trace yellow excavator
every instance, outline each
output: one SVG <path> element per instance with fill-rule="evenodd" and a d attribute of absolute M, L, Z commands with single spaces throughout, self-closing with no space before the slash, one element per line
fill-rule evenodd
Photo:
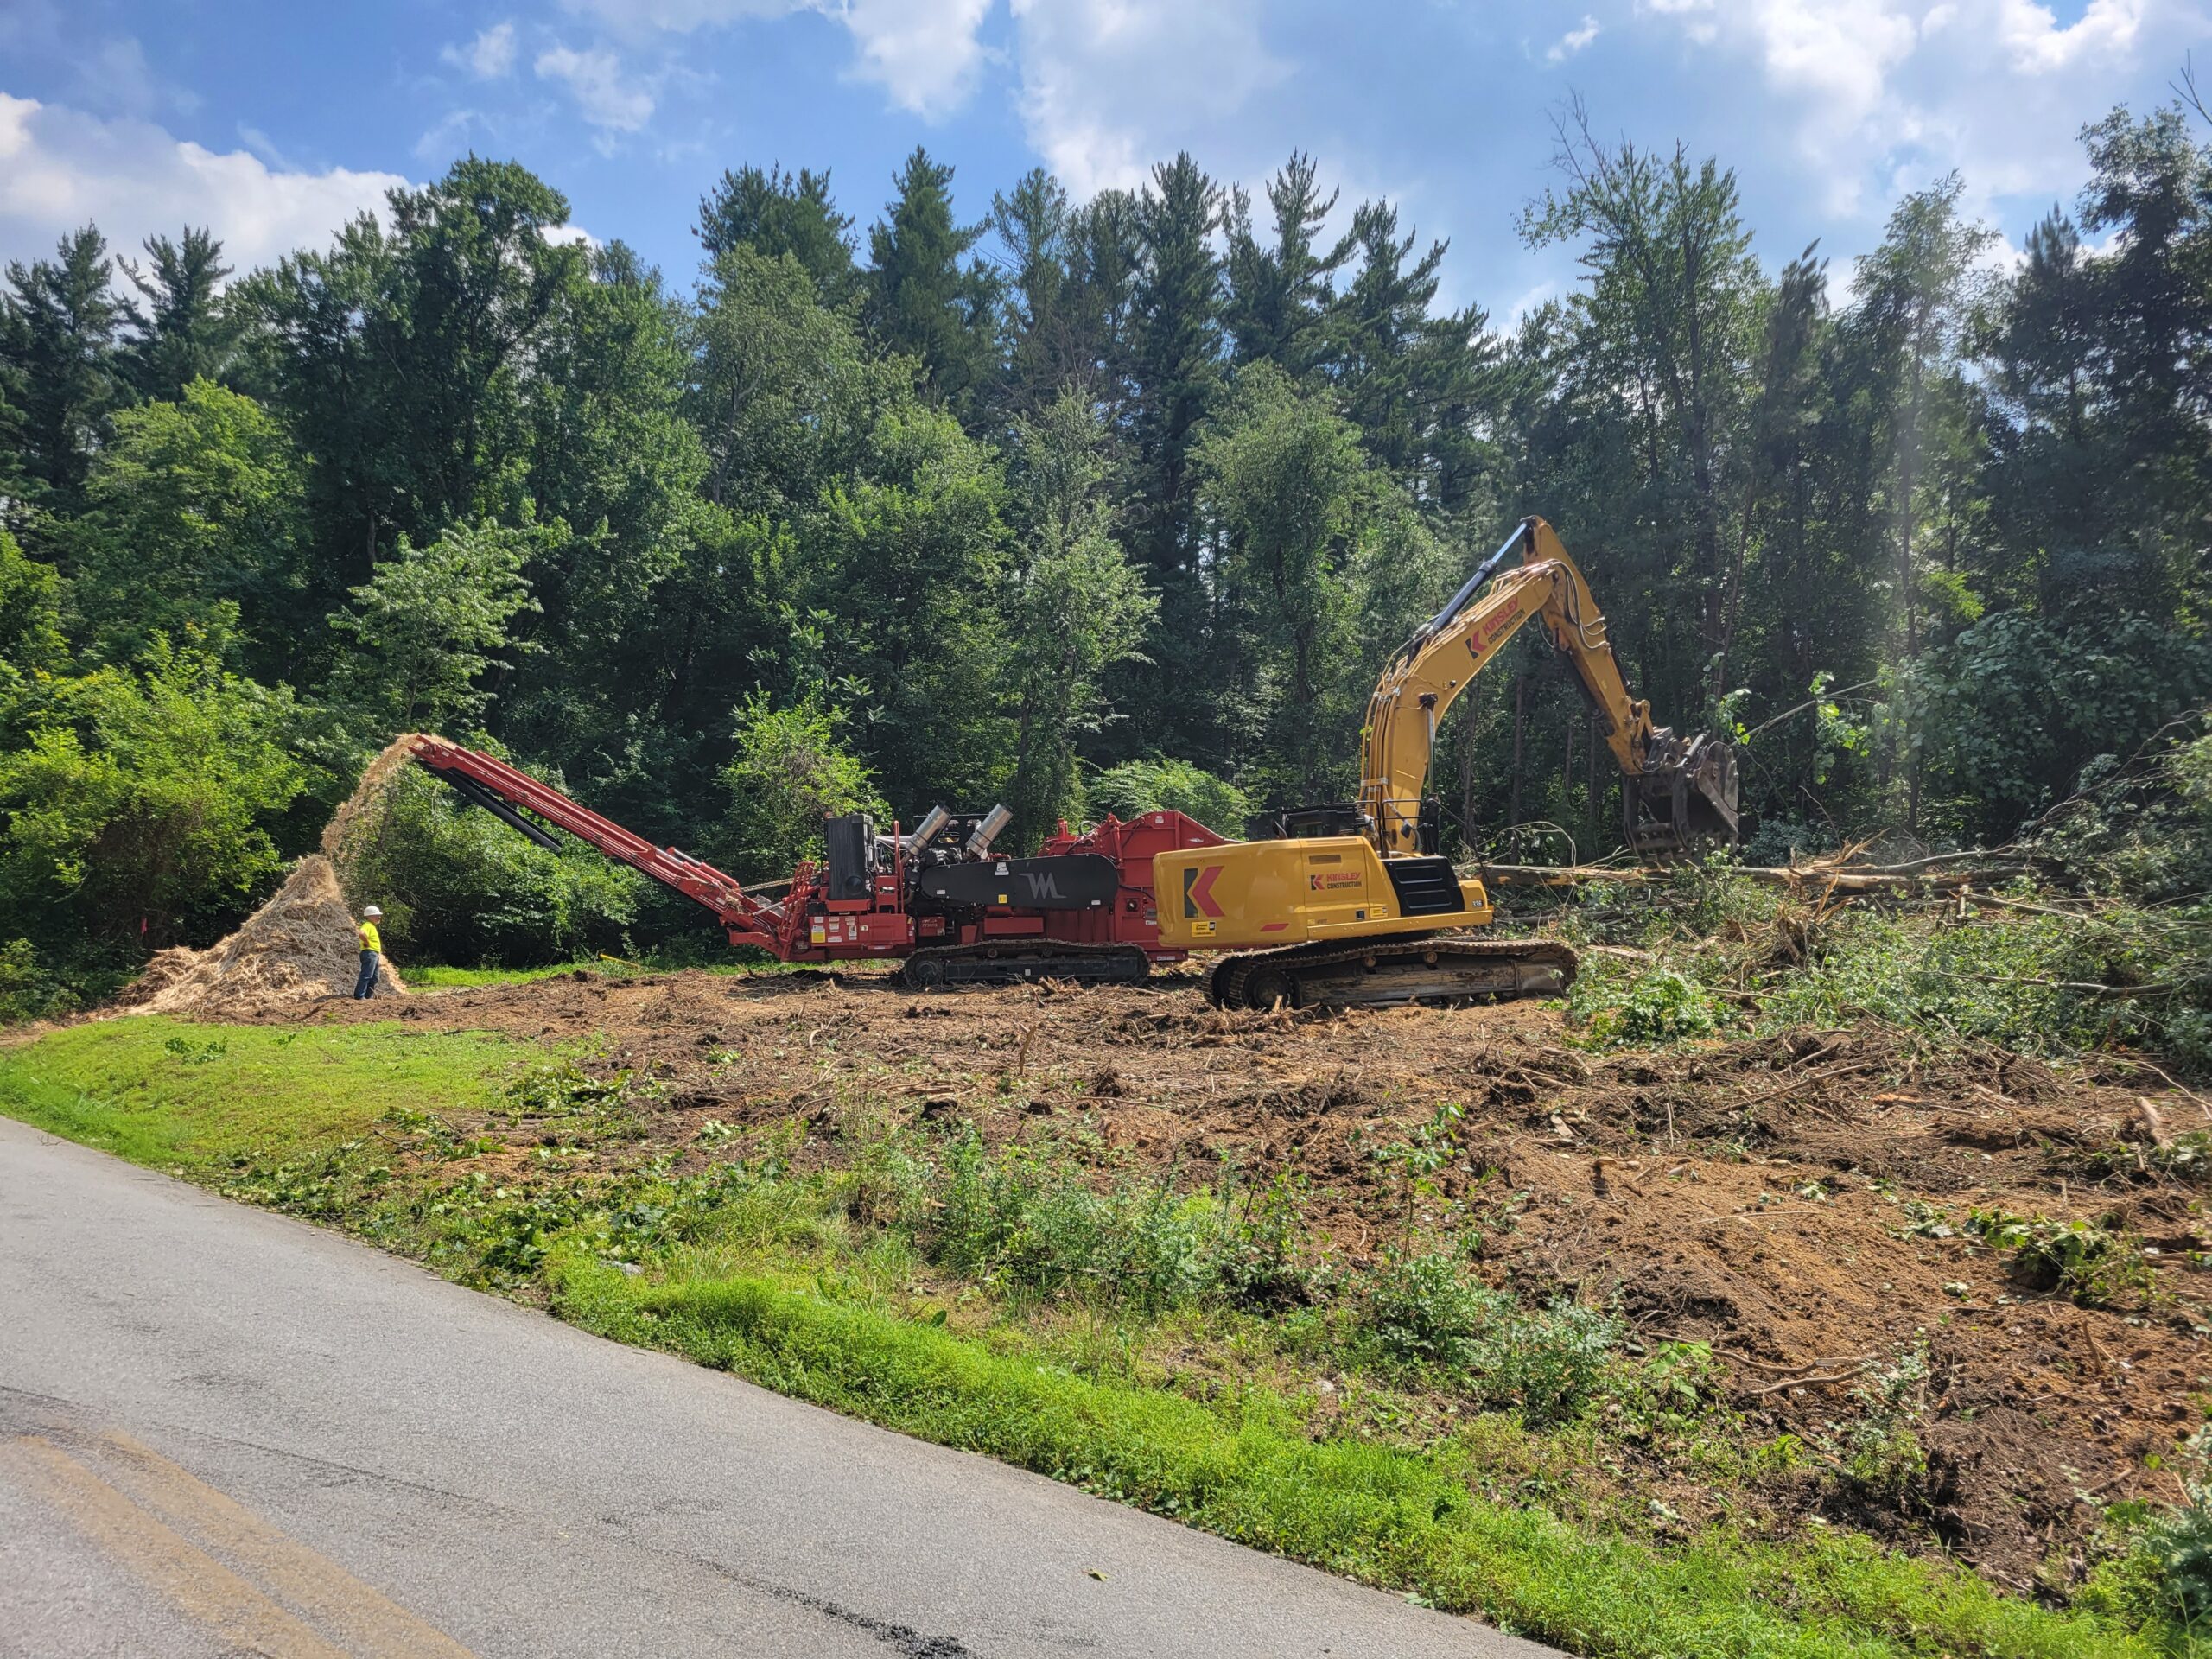
<path fill-rule="evenodd" d="M 1541 616 L 1552 642 L 1573 665 L 1625 780 L 1625 833 L 1630 845 L 1654 856 L 1736 836 L 1738 790 L 1733 748 L 1709 734 L 1681 737 L 1652 722 L 1648 702 L 1631 697 L 1587 582 L 1550 525 L 1532 516 L 1395 654 L 1369 703 L 1357 800 L 1279 814 L 1272 838 L 1159 853 L 1154 861 L 1161 944 L 1183 950 L 1224 951 L 1209 979 L 1209 1000 L 1227 1007 L 1380 1006 L 1558 994 L 1572 982 L 1577 963 L 1572 950 L 1547 941 L 1478 938 L 1460 931 L 1490 925 L 1494 913 L 1481 880 L 1460 878 L 1437 849 L 1441 804 L 1425 796 L 1436 730 L 1446 711 L 1524 624 Z"/>

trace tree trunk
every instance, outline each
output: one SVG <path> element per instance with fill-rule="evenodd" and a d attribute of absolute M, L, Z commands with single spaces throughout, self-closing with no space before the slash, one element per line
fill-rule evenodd
<path fill-rule="evenodd" d="M 1717 641 L 1711 660 L 1709 702 L 1716 705 L 1726 694 L 1729 660 L 1740 618 L 1741 601 L 1749 541 L 1759 499 L 1756 487 L 1747 485 L 1734 552 L 1722 585 L 1722 610 Z"/>
<path fill-rule="evenodd" d="M 1516 676 L 1514 683 L 1514 721 L 1511 779 L 1507 823 L 1509 828 L 1517 827 L 1521 821 L 1527 677 L 1524 674 Z"/>
<path fill-rule="evenodd" d="M 1601 772 L 1599 756 L 1602 742 L 1599 718 L 1592 715 L 1589 722 L 1587 752 L 1588 785 L 1587 808 L 1593 847 L 1604 837 L 1605 827 L 1600 805 Z"/>
<path fill-rule="evenodd" d="M 1471 842 L 1473 827 L 1477 820 L 1475 761 L 1477 747 L 1471 709 L 1459 728 L 1459 755 L 1460 834 L 1463 849 L 1470 852 L 1473 851 Z"/>

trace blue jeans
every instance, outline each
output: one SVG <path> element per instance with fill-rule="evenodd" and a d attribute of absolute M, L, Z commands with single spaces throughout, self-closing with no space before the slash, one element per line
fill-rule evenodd
<path fill-rule="evenodd" d="M 379 953 L 364 949 L 359 954 L 360 960 L 359 973 L 353 995 L 356 1000 L 365 1000 L 372 997 L 377 986 L 380 972 L 381 960 Z"/>

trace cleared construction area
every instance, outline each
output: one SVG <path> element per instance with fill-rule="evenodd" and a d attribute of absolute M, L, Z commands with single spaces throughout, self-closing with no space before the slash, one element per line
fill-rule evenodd
<path fill-rule="evenodd" d="M 1151 1177 L 1196 1186 L 1234 1166 L 1248 1187 L 1285 1176 L 1304 1192 L 1305 1251 L 1353 1275 L 1402 1244 L 1425 1210 L 1447 1206 L 1478 1274 L 1534 1306 L 1563 1296 L 1620 1311 L 1641 1341 L 1708 1344 L 1754 1433 L 1816 1446 L 1901 1354 L 1925 1344 L 1928 1372 L 1914 1384 L 1935 1504 L 1834 1516 L 1904 1541 L 1930 1535 L 1998 1580 L 2024 1590 L 2054 1550 L 2078 1549 L 2116 1497 L 2172 1501 L 2177 1480 L 2142 1458 L 2192 1429 L 2204 1351 L 2187 1302 L 2198 1218 L 2193 1189 L 2162 1167 L 2157 1139 L 2207 1114 L 2127 1063 L 2066 1071 L 1981 1045 L 1937 1051 L 1904 1031 L 1818 1032 L 1599 1056 L 1565 1046 L 1560 1012 L 1540 1004 L 1306 1014 L 1226 1012 L 1206 1006 L 1193 976 L 1141 988 L 1037 987 L 918 997 L 875 976 L 785 973 L 573 977 L 410 997 L 397 1013 L 420 1029 L 497 1032 L 581 1052 L 594 1075 L 632 1077 L 643 1141 L 619 1156 L 668 1155 L 680 1172 L 785 1146 L 800 1161 L 834 1166 L 862 1138 L 973 1121 L 988 1143 L 1065 1148 L 1106 1181 Z M 2143 1280 L 2095 1307 L 2021 1281 L 2015 1264 L 1967 1236 L 1976 1210 L 2078 1219 L 2140 1238 Z M 446 1169 L 512 1184 L 542 1179 L 543 1123 L 497 1111 L 454 1120 L 453 1135 L 481 1148 Z M 1788 1534 L 1834 1508 L 1838 1489 L 1813 1455 L 1751 1484 L 1766 1525 Z M 1653 1449 L 1635 1480 L 1694 1528 L 1743 1501 Z M 264 1011 L 270 1021 L 389 1020 L 391 1008 L 328 1003 Z M 1421 1192 L 1393 1148 L 1443 1147 Z"/>

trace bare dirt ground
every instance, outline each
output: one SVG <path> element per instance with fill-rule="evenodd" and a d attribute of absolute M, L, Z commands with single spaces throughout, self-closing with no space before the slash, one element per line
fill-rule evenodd
<path fill-rule="evenodd" d="M 264 1010 L 273 1021 L 397 1018 L 441 1030 L 486 1029 L 550 1044 L 590 1039 L 588 1065 L 657 1078 L 652 1138 L 684 1147 L 709 1117 L 739 1129 L 805 1118 L 832 1133 L 839 1108 L 862 1092 L 912 1121 L 974 1121 L 995 1141 L 1087 1124 L 1122 1165 L 1203 1179 L 1227 1156 L 1262 1180 L 1285 1170 L 1308 1181 L 1316 1244 L 1355 1267 L 1405 1236 L 1412 1198 L 1378 1147 L 1405 1141 L 1446 1102 L 1460 1105 L 1465 1157 L 1433 1178 L 1464 1225 L 1482 1227 L 1481 1271 L 1536 1300 L 1563 1293 L 1618 1308 L 1645 1338 L 1702 1341 L 1726 1363 L 1732 1402 L 1764 1432 L 1815 1440 L 1857 1412 L 1852 1390 L 1917 1341 L 1928 1346 L 1926 1510 L 1900 1532 L 1926 1528 L 1991 1577 L 2027 1590 L 2038 1569 L 2065 1578 L 2104 1503 L 2181 1498 L 2173 1451 L 2207 1416 L 2202 1190 L 2146 1158 L 2154 1139 L 2212 1123 L 2203 1103 L 2123 1062 L 2063 1070 L 1989 1048 L 1936 1050 L 1880 1027 L 1597 1056 L 1565 1046 L 1559 1013 L 1535 1004 L 1327 1014 L 1221 1014 L 1205 1004 L 1194 977 L 1163 976 L 1145 988 L 1027 988 L 920 997 L 863 975 L 563 976 L 529 985 L 443 992 L 372 1007 L 335 1001 Z M 2005 1256 L 1957 1236 L 1971 1208 L 2123 1226 L 2145 1249 L 2153 1287 L 2094 1308 L 2010 1277 Z M 1884 1530 L 1881 1514 L 1847 1518 Z"/>

